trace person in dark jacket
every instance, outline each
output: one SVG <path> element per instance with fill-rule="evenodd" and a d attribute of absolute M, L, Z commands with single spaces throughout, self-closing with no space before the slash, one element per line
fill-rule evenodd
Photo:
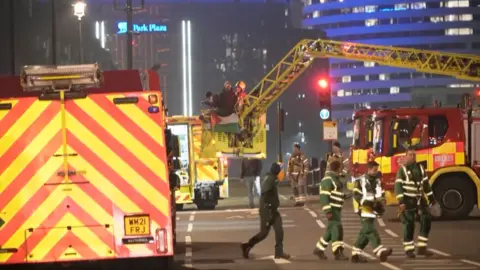
<path fill-rule="evenodd" d="M 244 180 L 247 187 L 249 203 L 249 207 L 254 209 L 254 200 L 255 194 L 261 195 L 260 188 L 261 190 L 260 183 L 260 177 L 262 169 L 262 161 L 259 159 L 242 159 L 241 173 L 240 178 L 243 183 Z"/>
<path fill-rule="evenodd" d="M 230 116 L 231 114 L 235 113 L 235 106 L 237 102 L 237 98 L 236 94 L 229 81 L 224 82 L 224 87 L 222 91 L 218 94 L 219 100 L 217 114 L 222 117 Z"/>
<path fill-rule="evenodd" d="M 241 244 L 242 256 L 248 260 L 250 250 L 257 244 L 266 238 L 272 226 L 273 226 L 275 233 L 275 258 L 280 259 L 289 259 L 290 255 L 284 252 L 283 247 L 283 241 L 284 235 L 282 219 L 278 209 L 280 203 L 277 186 L 278 184 L 278 176 L 282 169 L 278 163 L 273 163 L 269 171 L 263 180 L 261 188 L 262 192 L 260 200 L 260 206 L 259 211 L 261 226 L 260 232 L 254 236 L 246 243 Z"/>

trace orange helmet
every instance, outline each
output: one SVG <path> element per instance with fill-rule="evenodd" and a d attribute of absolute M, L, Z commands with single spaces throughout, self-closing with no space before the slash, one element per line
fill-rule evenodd
<path fill-rule="evenodd" d="M 242 89 L 244 92 L 246 88 L 246 85 L 244 81 L 239 81 L 236 83 L 236 87 L 238 87 Z"/>

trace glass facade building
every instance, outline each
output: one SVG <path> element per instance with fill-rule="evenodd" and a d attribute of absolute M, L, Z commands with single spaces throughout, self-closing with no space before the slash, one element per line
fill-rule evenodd
<path fill-rule="evenodd" d="M 410 0 L 365 0 L 361 1 L 349 0 L 304 0 L 303 18 L 303 26 L 307 28 L 319 28 L 325 31 L 328 39 L 380 45 L 388 45 L 440 51 L 450 51 L 462 53 L 479 54 L 480 50 L 480 0 L 449 0 L 445 1 L 433 0 L 416 1 Z M 352 111 L 364 108 L 376 108 L 380 106 L 397 107 L 431 105 L 435 99 L 446 105 L 455 105 L 460 99 L 461 93 L 472 92 L 475 86 L 472 82 L 462 81 L 449 77 L 424 73 L 413 70 L 381 66 L 371 62 L 364 62 L 330 59 L 330 75 L 332 82 L 333 117 L 339 121 L 339 131 L 345 142 L 350 142 L 352 134 L 351 127 L 345 120 L 352 117 Z"/>

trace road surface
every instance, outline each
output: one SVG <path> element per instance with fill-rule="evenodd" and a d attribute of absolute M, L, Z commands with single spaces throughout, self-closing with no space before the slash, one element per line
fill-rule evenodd
<path fill-rule="evenodd" d="M 285 238 L 285 251 L 292 255 L 291 260 L 273 259 L 274 243 L 273 230 L 266 240 L 251 250 L 251 260 L 242 259 L 240 245 L 259 230 L 258 210 L 245 208 L 248 200 L 244 197 L 235 197 L 220 203 L 218 210 L 204 211 L 188 210 L 177 213 L 178 247 L 174 269 L 257 269 L 261 270 L 274 269 L 291 270 L 306 269 L 317 269 L 342 270 L 352 267 L 351 263 L 334 261 L 332 254 L 328 251 L 329 261 L 319 261 L 312 253 L 314 246 L 325 229 L 326 221 L 320 210 L 316 196 L 311 197 L 306 207 L 294 208 L 287 195 L 290 190 L 281 188 L 282 206 L 280 210 L 284 222 Z M 419 257 L 413 260 L 405 259 L 401 237 L 402 233 L 400 221 L 396 219 L 396 209 L 390 206 L 383 218 L 378 220 L 377 225 L 384 245 L 394 248 L 393 254 L 386 263 L 381 263 L 372 256 L 372 250 L 369 246 L 365 251 L 371 262 L 364 264 L 355 264 L 355 269 L 364 270 L 480 270 L 480 215 L 472 216 L 470 220 L 454 221 L 442 221 L 434 222 L 430 239 L 430 249 L 435 255 L 428 259 Z M 350 249 L 356 238 L 361 225 L 359 219 L 348 202 L 343 212 L 346 249 L 346 254 L 350 256 Z"/>

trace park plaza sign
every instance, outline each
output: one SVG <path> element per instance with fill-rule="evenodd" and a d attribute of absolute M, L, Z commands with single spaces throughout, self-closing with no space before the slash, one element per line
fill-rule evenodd
<path fill-rule="evenodd" d="M 163 32 L 167 32 L 167 26 L 153 23 L 149 24 L 133 24 L 133 31 L 139 33 L 148 33 Z M 117 34 L 122 34 L 127 33 L 128 30 L 126 21 L 122 21 L 117 23 Z"/>

